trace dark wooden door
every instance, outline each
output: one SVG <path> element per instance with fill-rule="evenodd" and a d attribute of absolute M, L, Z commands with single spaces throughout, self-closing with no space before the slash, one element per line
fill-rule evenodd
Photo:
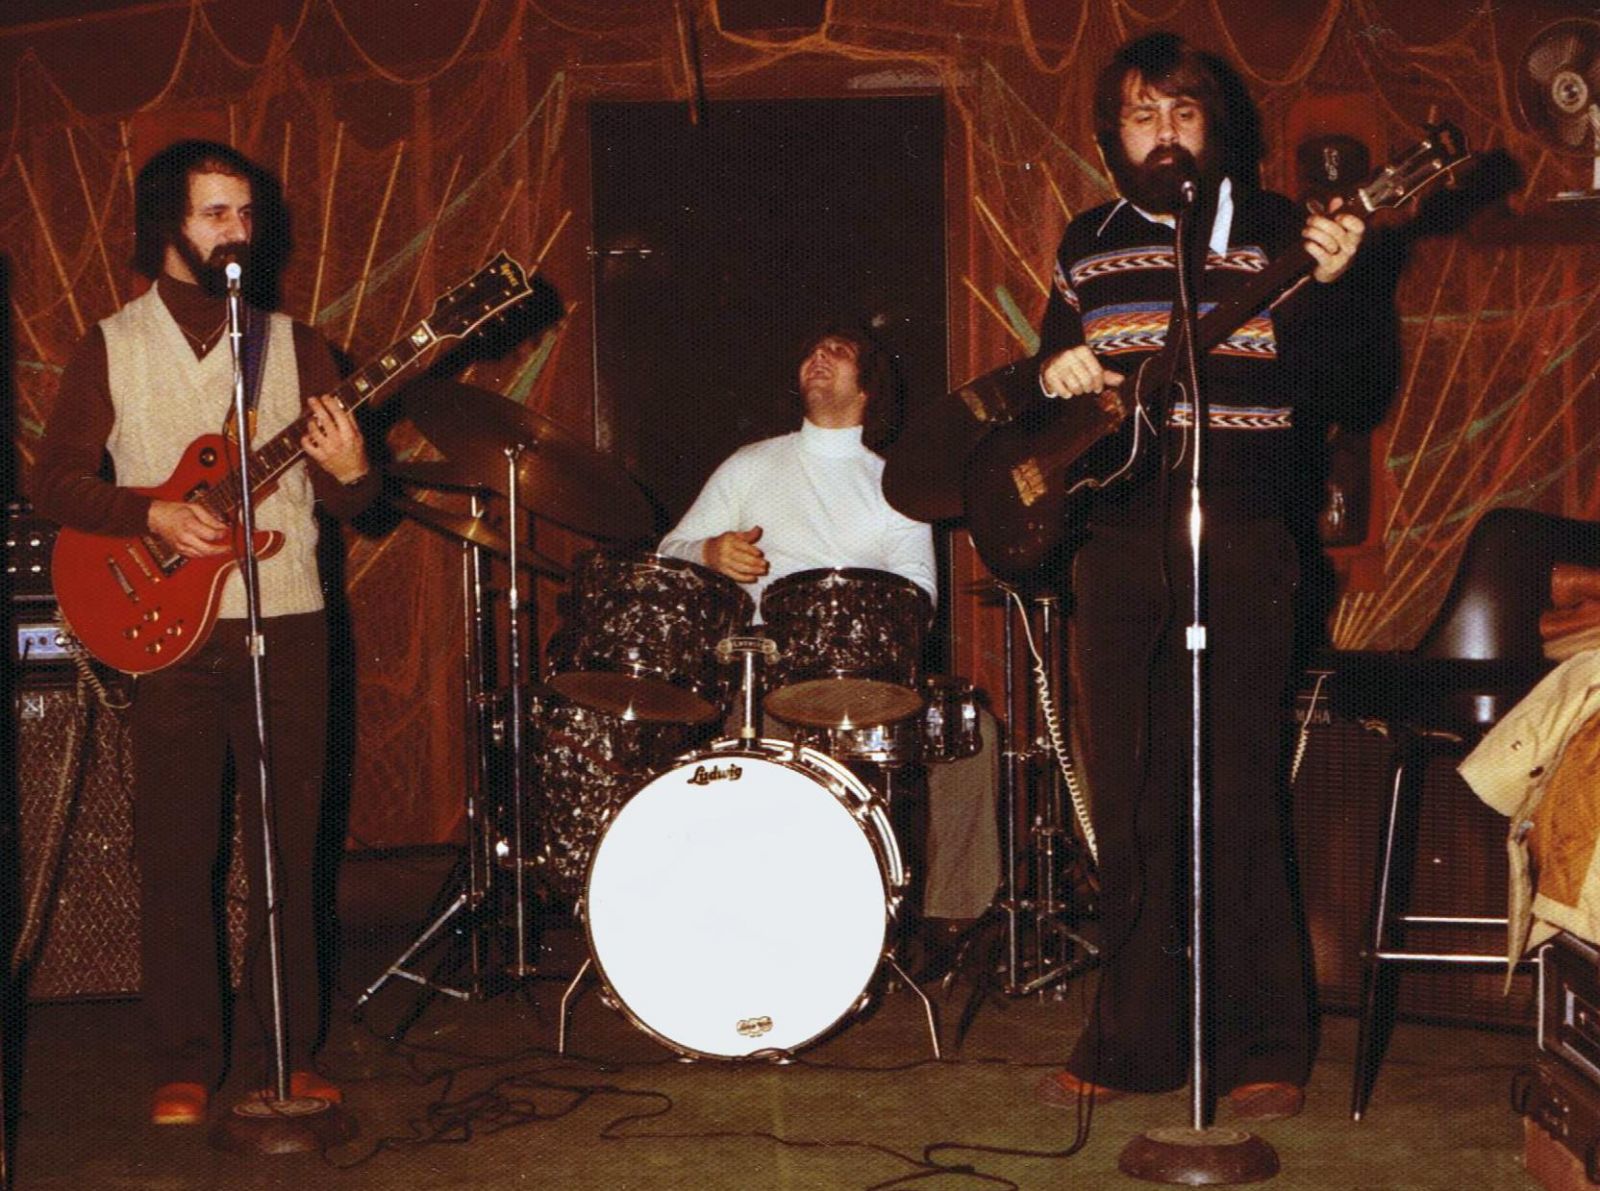
<path fill-rule="evenodd" d="M 684 103 L 595 103 L 590 108 L 594 234 L 597 413 L 602 438 L 626 463 L 658 503 L 658 534 L 676 522 L 713 468 L 740 444 L 796 428 L 800 415 L 796 375 L 800 343 L 827 319 L 870 320 L 900 357 L 909 398 L 944 391 L 946 355 L 942 98 L 908 97 L 712 102 L 701 125 L 691 123 Z"/>

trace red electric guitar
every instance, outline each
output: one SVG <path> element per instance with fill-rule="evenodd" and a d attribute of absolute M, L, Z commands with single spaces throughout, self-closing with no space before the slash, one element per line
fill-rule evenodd
<path fill-rule="evenodd" d="M 242 491 L 236 468 L 237 448 L 218 433 L 194 439 L 164 485 L 140 490 L 158 499 L 195 502 L 237 529 L 234 556 L 184 558 L 158 536 L 148 533 L 125 537 L 90 534 L 63 527 L 56 538 L 52 560 L 52 580 L 61 615 L 73 636 L 95 657 L 125 673 L 148 673 L 173 664 L 203 644 L 213 628 L 224 583 L 242 558 L 243 534 L 237 523 Z M 503 252 L 479 272 L 438 299 L 430 314 L 370 363 L 329 395 L 352 411 L 387 389 L 438 343 L 464 337 L 532 292 L 522 268 Z M 272 493 L 280 476 L 301 459 L 306 418 L 302 416 L 249 456 L 253 496 L 258 503 Z M 282 533 L 257 529 L 254 541 L 259 558 L 270 557 L 283 546 Z"/>
<path fill-rule="evenodd" d="M 1158 451 L 1156 428 L 1165 423 L 1168 398 L 1157 378 L 1171 376 L 1172 340 L 1167 349 L 1145 360 L 1121 390 L 1119 408 L 1092 400 L 1048 401 L 1036 394 L 1029 407 L 990 429 L 966 458 L 963 494 L 965 517 L 975 548 L 992 575 L 1006 582 L 1023 584 L 1048 572 L 1074 537 L 1095 491 L 1144 475 Z M 1380 210 L 1399 206 L 1468 160 L 1464 137 L 1454 125 L 1429 125 L 1425 139 L 1344 198 L 1347 207 L 1366 218 Z M 1237 285 L 1231 294 L 1199 319 L 1195 340 L 1202 353 L 1215 347 L 1289 285 L 1312 271 L 1316 261 L 1298 244 Z M 986 377 L 972 383 L 982 392 Z"/>

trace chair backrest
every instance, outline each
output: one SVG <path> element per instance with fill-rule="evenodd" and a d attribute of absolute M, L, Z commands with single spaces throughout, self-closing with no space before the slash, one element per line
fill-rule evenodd
<path fill-rule="evenodd" d="M 1444 601 L 1415 650 L 1420 657 L 1501 660 L 1537 660 L 1543 656 L 1538 617 L 1550 607 L 1550 568 L 1559 561 L 1600 568 L 1600 522 L 1583 521 L 1521 508 L 1495 508 L 1484 515 L 1473 528 Z"/>

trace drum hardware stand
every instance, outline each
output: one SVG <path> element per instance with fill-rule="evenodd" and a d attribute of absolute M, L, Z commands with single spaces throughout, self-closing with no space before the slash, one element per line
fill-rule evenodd
<path fill-rule="evenodd" d="M 745 742 L 759 740 L 762 736 L 764 712 L 761 703 L 761 684 L 758 662 L 771 662 L 778 657 L 778 649 L 775 641 L 767 637 L 735 635 L 722 639 L 715 649 L 720 661 L 728 665 L 737 654 L 742 662 L 740 693 L 742 711 L 739 739 Z"/>
<path fill-rule="evenodd" d="M 528 898 L 527 875 L 530 859 L 526 854 L 526 808 L 522 645 L 519 561 L 519 462 L 524 449 L 523 443 L 516 443 L 506 448 L 509 558 L 508 619 L 509 732 L 511 773 L 510 796 L 512 803 L 512 840 L 509 861 L 513 867 L 513 958 L 507 969 L 514 978 L 521 979 L 536 973 L 537 967 L 528 961 Z"/>
<path fill-rule="evenodd" d="M 1042 775 L 1037 765 L 1049 762 L 1054 748 L 1049 733 L 1040 731 L 1053 713 L 1036 683 L 1019 690 L 1017 625 L 1029 613 L 1012 587 L 1001 585 L 1007 601 L 1003 623 L 1005 718 L 998 726 L 1002 734 L 1001 803 L 1003 816 L 1004 888 L 997 920 L 981 921 L 968 930 L 940 984 L 947 995 L 962 972 L 978 966 L 976 986 L 963 1016 L 961 1034 L 972 1020 L 978 1004 L 991 990 L 989 971 L 992 964 L 1004 969 L 999 991 L 1009 997 L 1023 997 L 1056 988 L 1097 963 L 1098 948 L 1060 919 L 1070 906 L 1057 892 L 1057 841 L 1070 835 L 1063 825 L 1062 771 L 1054 764 Z M 1049 595 L 1035 597 L 1046 680 L 1052 690 L 1061 690 L 1058 599 Z M 1032 636 L 1026 621 L 1021 623 L 1032 651 Z M 1000 947 L 993 941 L 996 930 L 1003 932 Z M 1031 878 L 1031 893 L 1023 883 Z M 995 964 L 1001 951 L 1004 963 Z"/>
<path fill-rule="evenodd" d="M 355 1003 L 355 1020 L 361 1020 L 365 1005 L 388 980 L 396 977 L 416 983 L 430 991 L 464 1001 L 484 997 L 484 954 L 482 914 L 493 884 L 495 868 L 492 833 L 484 811 L 488 788 L 484 717 L 488 701 L 485 652 L 486 622 L 483 589 L 483 547 L 465 540 L 461 543 L 463 608 L 462 693 L 468 739 L 465 754 L 465 787 L 466 847 L 449 880 L 463 884 L 456 895 L 394 962 L 364 990 Z M 465 988 L 440 982 L 437 968 L 431 977 L 407 969 L 410 960 L 428 946 L 457 915 L 465 913 L 470 919 L 460 930 L 466 936 L 470 977 Z M 389 1037 L 401 1039 L 426 1006 L 426 997 L 416 1003 Z M 482 515 L 481 498 L 474 492 L 471 507 L 474 518 Z"/>
<path fill-rule="evenodd" d="M 1016 989 L 1019 995 L 1027 995 L 1057 985 L 1056 996 L 1062 995 L 1058 983 L 1085 970 L 1098 959 L 1098 949 L 1061 921 L 1068 907 L 1057 891 L 1057 842 L 1073 838 L 1064 824 L 1064 767 L 1049 762 L 1058 752 L 1065 757 L 1065 736 L 1053 696 L 1064 688 L 1062 676 L 1063 637 L 1058 596 L 1039 596 L 1040 634 L 1044 664 L 1043 685 L 1031 687 L 1045 734 L 1035 736 L 1036 750 L 1048 768 L 1041 808 L 1036 800 L 1032 825 L 1035 901 L 1033 908 L 1034 948 L 1039 974 Z"/>
<path fill-rule="evenodd" d="M 526 871 L 536 861 L 526 855 L 520 644 L 516 486 L 518 449 L 508 450 L 508 482 L 512 496 L 509 530 L 511 560 L 508 625 L 510 688 L 507 723 L 485 725 L 490 696 L 487 601 L 484 592 L 484 546 L 465 540 L 462 545 L 463 639 L 463 699 L 468 739 L 466 754 L 466 849 L 451 878 L 462 887 L 403 953 L 362 992 L 355 1002 L 355 1020 L 360 1020 L 370 999 L 393 977 L 411 981 L 427 990 L 388 1036 L 397 1040 L 409 1030 L 435 993 L 463 1001 L 486 998 L 484 933 L 499 869 L 513 869 L 516 949 L 506 972 L 519 980 L 536 971 L 526 958 Z M 511 741 L 513 839 L 509 846 L 496 841 L 485 809 L 491 786 L 485 737 L 490 735 Z M 457 930 L 466 937 L 470 978 L 464 987 L 443 982 L 438 976 L 449 956 L 427 977 L 406 967 L 461 914 L 467 919 Z M 480 495 L 473 493 L 471 511 L 475 519 L 484 512 Z"/>

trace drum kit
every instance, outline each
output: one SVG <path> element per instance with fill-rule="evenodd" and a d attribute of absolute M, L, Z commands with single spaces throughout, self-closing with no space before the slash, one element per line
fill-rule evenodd
<path fill-rule="evenodd" d="M 643 1031 L 687 1058 L 786 1058 L 861 1012 L 887 969 L 921 998 L 935 1056 L 940 1044 L 931 1003 L 896 963 L 897 925 L 910 880 L 887 812 L 895 774 L 979 751 L 979 705 L 963 679 L 921 674 L 924 636 L 933 611 L 927 593 L 902 577 L 865 569 L 820 569 L 784 576 L 767 586 L 759 608 L 737 583 L 698 563 L 626 548 L 652 531 L 649 501 L 620 466 L 511 400 L 463 384 L 431 382 L 406 394 L 405 412 L 445 459 L 393 467 L 403 483 L 469 494 L 465 515 L 406 495 L 397 509 L 462 545 L 464 697 L 468 710 L 467 847 L 456 896 L 357 1001 L 358 1010 L 392 977 L 463 999 L 483 995 L 487 930 L 511 926 L 510 978 L 531 975 L 529 906 L 536 887 L 546 901 L 571 903 L 586 930 L 588 955 L 561 998 L 560 1044 L 564 1049 L 570 1004 L 591 970 L 600 978 L 604 998 Z M 562 625 L 549 640 L 536 684 L 521 683 L 521 571 L 568 578 Z M 564 568 L 520 542 L 519 510 L 606 542 Z M 470 942 L 471 984 L 459 988 L 413 970 L 409 964 L 452 923 Z M 508 564 L 505 629 L 496 634 L 486 583 L 488 555 Z M 503 635 L 508 682 L 497 683 L 496 646 Z M 784 740 L 763 733 L 764 715 L 784 724 Z M 505 531 L 485 510 L 503 500 Z"/>

